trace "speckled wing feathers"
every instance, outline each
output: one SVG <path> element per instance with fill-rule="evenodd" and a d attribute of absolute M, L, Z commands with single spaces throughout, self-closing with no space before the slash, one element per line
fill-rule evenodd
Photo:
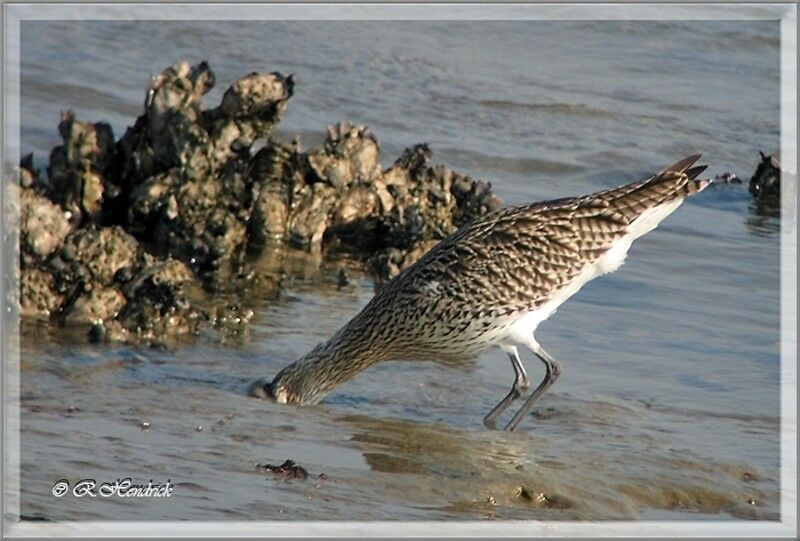
<path fill-rule="evenodd" d="M 704 185 L 694 180 L 705 167 L 688 168 L 700 158 L 696 154 L 680 161 L 648 179 L 586 196 L 537 203 L 499 210 L 471 222 L 443 241 L 381 291 L 395 302 L 418 305 L 444 298 L 450 303 L 471 307 L 470 318 L 493 318 L 533 309 L 547 301 L 588 265 L 595 261 L 626 233 L 629 225 L 646 210 L 700 190 Z M 425 317 L 438 317 L 434 310 L 425 310 Z"/>

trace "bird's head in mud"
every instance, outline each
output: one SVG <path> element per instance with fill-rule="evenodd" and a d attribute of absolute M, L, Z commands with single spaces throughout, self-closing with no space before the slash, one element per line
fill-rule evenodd
<path fill-rule="evenodd" d="M 309 370 L 308 355 L 306 357 L 285 367 L 270 381 L 264 378 L 258 380 L 251 384 L 248 393 L 251 396 L 272 401 L 281 404 L 289 404 L 308 405 L 315 404 L 322 398 L 320 384 L 326 381 L 325 375 L 320 379 L 316 378 L 314 372 Z"/>
<path fill-rule="evenodd" d="M 350 323 L 335 333 L 328 341 L 319 343 L 310 351 L 299 359 L 286 366 L 269 382 L 263 379 L 252 384 L 249 391 L 250 395 L 283 404 L 293 404 L 308 406 L 317 404 L 328 394 L 341 384 L 349 380 L 378 361 L 384 359 L 384 350 L 374 348 L 369 340 L 357 339 L 361 336 L 360 328 L 352 329 L 353 321 L 360 322 L 357 316 Z"/>
<path fill-rule="evenodd" d="M 275 402 L 281 404 L 285 404 L 295 402 L 293 395 L 279 383 L 262 379 L 260 379 L 251 384 L 248 390 L 248 395 L 254 397 Z"/>

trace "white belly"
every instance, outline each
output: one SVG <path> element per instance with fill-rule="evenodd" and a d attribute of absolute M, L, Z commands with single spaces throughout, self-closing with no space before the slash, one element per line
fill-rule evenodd
<path fill-rule="evenodd" d="M 511 325 L 507 338 L 501 341 L 501 345 L 514 346 L 531 344 L 534 332 L 540 323 L 549 318 L 557 309 L 561 305 L 589 281 L 597 277 L 617 270 L 624 262 L 633 240 L 651 231 L 665 218 L 680 206 L 684 198 L 679 198 L 669 203 L 649 209 L 641 214 L 628 228 L 628 233 L 616 241 L 610 249 L 593 263 L 586 266 L 571 283 L 557 292 L 549 301 L 533 311 L 526 313 Z"/>

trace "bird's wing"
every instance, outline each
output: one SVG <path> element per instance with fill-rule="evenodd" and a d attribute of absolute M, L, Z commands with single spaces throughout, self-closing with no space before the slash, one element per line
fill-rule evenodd
<path fill-rule="evenodd" d="M 646 210 L 692 194 L 704 188 L 709 181 L 694 180 L 706 167 L 691 167 L 701 156 L 695 155 L 681 160 L 648 179 L 581 197 L 556 200 L 500 210 L 486 215 L 466 225 L 444 240 L 398 277 L 394 289 L 403 296 L 410 296 L 432 301 L 446 297 L 458 297 L 472 305 L 478 304 L 500 314 L 531 309 L 545 302 L 572 280 L 589 264 L 593 263 L 628 232 L 628 226 Z"/>

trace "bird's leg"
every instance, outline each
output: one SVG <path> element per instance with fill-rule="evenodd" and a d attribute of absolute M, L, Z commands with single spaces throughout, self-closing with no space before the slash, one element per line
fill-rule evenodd
<path fill-rule="evenodd" d="M 530 380 L 519 358 L 517 347 L 514 347 L 507 350 L 510 359 L 515 373 L 515 380 L 510 391 L 484 418 L 484 425 L 490 429 L 495 429 L 495 422 L 498 416 L 502 414 L 507 409 L 511 403 L 522 395 L 530 386 Z"/>
<path fill-rule="evenodd" d="M 521 421 L 531 410 L 548 389 L 556 380 L 561 372 L 561 368 L 558 362 L 537 343 L 533 342 L 530 347 L 538 357 L 544 362 L 546 369 L 546 373 L 544 379 L 514 416 L 503 429 L 513 431 Z"/>

